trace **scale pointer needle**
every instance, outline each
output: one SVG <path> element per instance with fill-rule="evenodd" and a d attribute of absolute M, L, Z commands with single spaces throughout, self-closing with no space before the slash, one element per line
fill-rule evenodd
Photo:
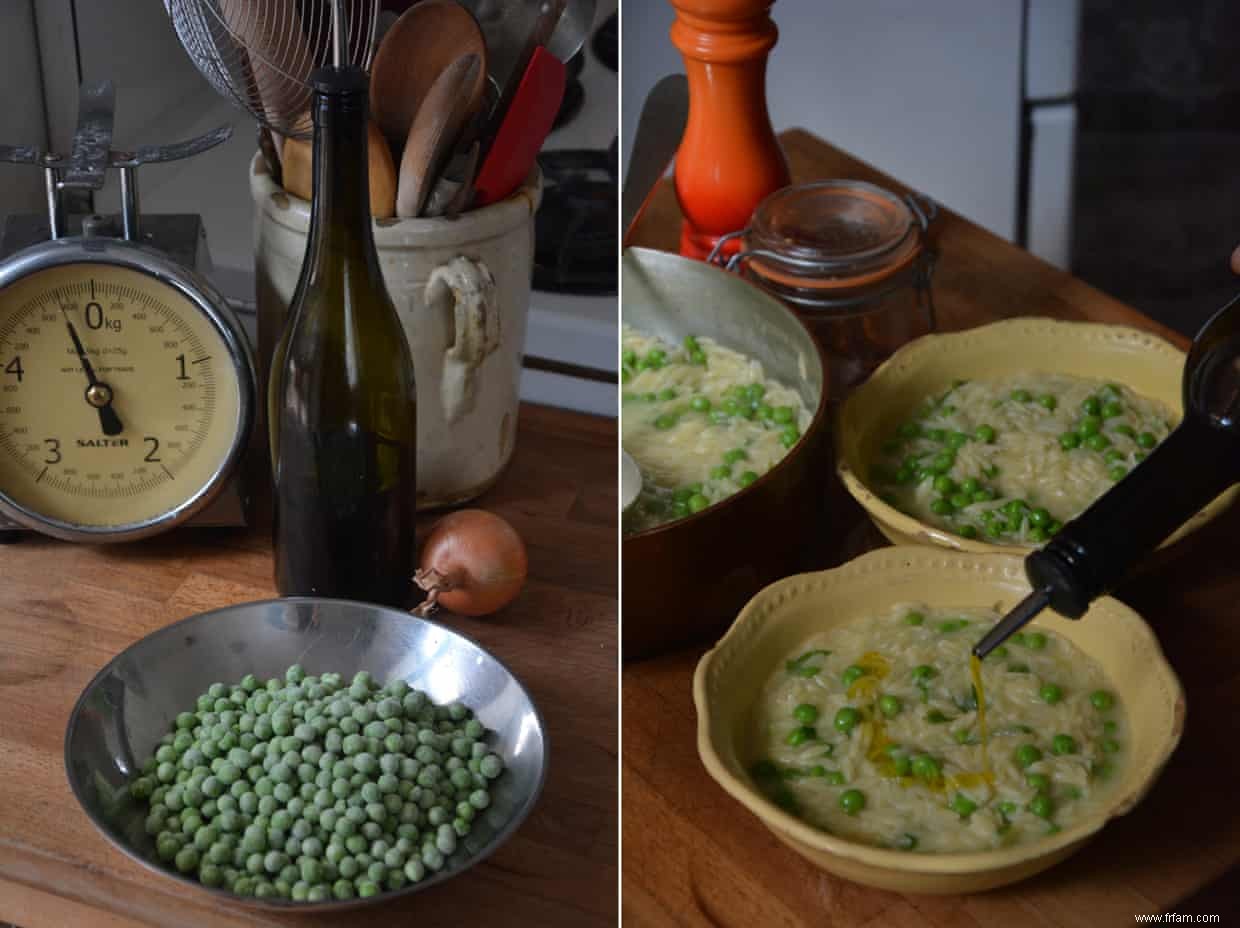
<path fill-rule="evenodd" d="M 97 409 L 103 434 L 107 436 L 114 436 L 123 433 L 123 425 L 116 411 L 112 406 L 113 392 L 109 386 L 98 379 L 88 357 L 85 349 L 74 326 L 65 312 L 65 321 L 76 353 L 82 365 L 88 381 L 85 397 L 88 404 Z"/>

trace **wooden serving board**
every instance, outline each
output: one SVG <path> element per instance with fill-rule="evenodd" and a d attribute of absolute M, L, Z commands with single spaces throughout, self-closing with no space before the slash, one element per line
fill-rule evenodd
<path fill-rule="evenodd" d="M 513 838 L 492 857 L 460 878 L 390 905 L 366 908 L 345 917 L 271 916 L 219 905 L 212 897 L 152 875 L 108 845 L 76 804 L 63 771 L 63 739 L 70 710 L 89 679 L 118 652 L 149 632 L 196 612 L 274 596 L 268 528 L 261 525 L 249 531 L 190 530 L 125 546 L 86 547 L 33 538 L 0 549 L 0 919 L 27 928 L 108 928 L 141 924 L 168 926 L 317 925 L 325 926 L 503 924 L 574 926 L 615 924 L 617 867 L 617 738 L 616 429 L 614 421 L 540 407 L 522 407 L 514 459 L 496 486 L 474 504 L 507 517 L 528 544 L 530 579 L 516 602 L 492 618 L 471 620 L 442 614 L 443 619 L 500 657 L 525 683 L 547 722 L 550 747 L 549 776 L 539 804 Z M 420 518 L 421 538 L 435 519 Z"/>
<path fill-rule="evenodd" d="M 708 777 L 698 758 L 691 680 L 702 647 L 626 666 L 622 674 L 623 706 L 622 819 L 623 921 L 634 926 L 882 926 L 886 928 L 960 928 L 1133 925 L 1137 913 L 1186 912 L 1189 899 L 1213 880 L 1221 880 L 1200 902 L 1201 912 L 1240 915 L 1236 867 L 1240 857 L 1240 583 L 1240 506 L 1164 554 L 1117 594 L 1148 619 L 1188 692 L 1188 722 L 1180 747 L 1148 798 L 1068 861 L 1024 883 L 969 897 L 906 896 L 856 885 L 819 871 L 786 847 Z M 1039 315 L 1133 325 L 1160 333 L 1184 347 L 1188 342 L 1143 315 L 948 211 L 938 221 L 939 260 L 932 285 L 941 329 L 960 329 L 1015 315 Z M 796 180 L 856 177 L 902 192 L 905 186 L 800 129 L 781 135 Z M 846 542 L 821 559 L 824 568 L 885 542 L 850 499 L 823 532 Z M 634 244 L 676 251 L 681 220 L 673 192 L 665 181 L 636 231 Z"/>

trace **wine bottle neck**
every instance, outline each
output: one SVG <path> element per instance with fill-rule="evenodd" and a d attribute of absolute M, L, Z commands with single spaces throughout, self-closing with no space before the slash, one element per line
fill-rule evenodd
<path fill-rule="evenodd" d="M 369 196 L 367 133 L 367 93 L 363 90 L 351 89 L 345 92 L 315 92 L 312 104 L 314 126 L 313 189 L 311 229 L 311 250 L 321 253 L 325 250 L 337 253 L 366 255 L 374 249 Z"/>

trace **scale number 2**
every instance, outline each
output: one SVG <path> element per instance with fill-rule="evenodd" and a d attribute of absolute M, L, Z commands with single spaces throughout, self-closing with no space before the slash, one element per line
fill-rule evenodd
<path fill-rule="evenodd" d="M 18 382 L 21 383 L 24 375 L 24 370 L 21 361 L 21 356 L 17 354 L 4 368 L 5 373 L 16 376 Z"/>
<path fill-rule="evenodd" d="M 142 440 L 150 446 L 143 460 L 147 462 L 157 463 L 161 461 L 157 454 L 160 444 L 158 438 L 151 436 L 147 436 Z"/>

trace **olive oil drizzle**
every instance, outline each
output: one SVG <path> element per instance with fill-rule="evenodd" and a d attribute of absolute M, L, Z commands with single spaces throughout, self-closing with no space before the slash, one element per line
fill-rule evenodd
<path fill-rule="evenodd" d="M 934 793 L 944 793 L 950 790 L 965 789 L 994 784 L 995 778 L 989 761 L 985 701 L 980 661 L 976 655 L 970 655 L 970 674 L 976 697 L 982 765 L 982 772 L 964 772 L 942 776 L 931 782 L 924 782 L 913 776 L 897 774 L 895 763 L 887 750 L 896 743 L 888 737 L 885 723 L 878 708 L 878 683 L 890 673 L 890 662 L 878 652 L 868 652 L 855 662 L 867 671 L 866 675 L 859 678 L 850 685 L 847 692 L 850 699 L 860 696 L 871 700 L 869 727 L 870 741 L 866 756 L 883 777 L 896 781 L 904 788 L 918 783 Z"/>
<path fill-rule="evenodd" d="M 988 747 L 988 734 L 986 722 L 986 707 L 982 674 L 981 659 L 975 654 L 970 653 L 970 673 L 977 703 L 977 713 L 983 764 L 983 775 L 987 782 L 993 782 L 993 776 L 989 762 Z"/>

